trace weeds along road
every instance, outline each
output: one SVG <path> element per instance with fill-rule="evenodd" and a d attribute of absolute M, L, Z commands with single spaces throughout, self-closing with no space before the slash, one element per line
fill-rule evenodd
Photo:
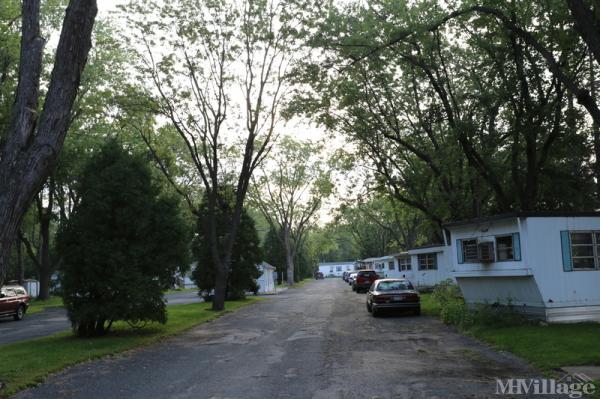
<path fill-rule="evenodd" d="M 157 345 L 115 357 L 79 365 L 51 377 L 41 386 L 20 393 L 17 398 L 98 398 L 212 398 L 216 399 L 253 398 L 453 398 L 496 397 L 496 378 L 525 378 L 537 375 L 536 371 L 514 356 L 496 352 L 427 316 L 390 315 L 375 319 L 365 311 L 364 294 L 356 294 L 340 279 L 326 279 L 312 282 L 226 316 Z"/>

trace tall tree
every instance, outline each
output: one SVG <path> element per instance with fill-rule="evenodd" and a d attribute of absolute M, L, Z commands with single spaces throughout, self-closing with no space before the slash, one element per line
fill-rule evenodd
<path fill-rule="evenodd" d="M 568 94 L 569 89 L 561 79 L 543 72 L 548 62 L 542 53 L 532 51 L 526 38 L 486 15 L 460 18 L 426 0 L 411 3 L 384 1 L 368 5 L 356 4 L 327 7 L 309 31 L 316 32 L 309 43 L 322 50 L 314 60 L 307 59 L 299 80 L 313 89 L 299 96 L 298 108 L 316 116 L 325 126 L 343 131 L 356 145 L 358 155 L 376 170 L 375 180 L 383 191 L 388 191 L 397 200 L 419 211 L 440 227 L 444 220 L 465 218 L 515 210 L 590 209 L 598 204 L 592 195 L 594 184 L 589 161 L 592 153 L 588 143 L 585 117 Z M 514 2 L 505 4 L 524 26 L 533 27 L 541 20 L 547 32 L 540 40 L 559 42 L 556 53 L 567 69 L 577 70 L 583 66 L 582 51 L 570 39 L 569 20 L 548 11 L 547 5 Z M 465 0 L 454 6 L 472 6 Z M 556 183 L 568 189 L 557 192 Z M 336 70 L 322 68 L 331 65 L 340 66 Z"/>
<path fill-rule="evenodd" d="M 291 56 L 290 49 L 294 45 L 291 33 L 297 21 L 296 13 L 301 9 L 294 4 L 274 1 L 229 1 L 201 2 L 194 0 L 178 0 L 173 2 L 142 4 L 132 1 L 128 7 L 131 26 L 139 31 L 138 38 L 147 51 L 141 55 L 144 62 L 143 78 L 149 77 L 153 85 L 149 89 L 155 96 L 155 112 L 167 118 L 184 145 L 208 199 L 209 242 L 216 271 L 214 310 L 223 310 L 228 277 L 235 242 L 252 173 L 266 156 L 278 121 L 278 111 L 286 85 L 285 77 Z M 233 184 L 235 188 L 235 199 L 232 207 L 225 208 L 219 202 L 218 189 L 225 184 Z M 218 225 L 219 209 L 229 209 L 223 246 L 219 244 Z M 199 206 L 181 188 L 177 188 L 197 215 Z M 159 156 L 155 158 L 167 176 L 168 170 Z M 168 178 L 177 186 L 175 179 Z"/>
<path fill-rule="evenodd" d="M 230 300 L 244 299 L 246 292 L 258 292 L 258 286 L 256 280 L 261 276 L 258 266 L 262 260 L 262 251 L 254 221 L 244 209 L 242 213 L 239 230 L 233 250 L 232 260 L 228 274 L 226 298 Z M 197 265 L 192 274 L 192 278 L 199 289 L 211 291 L 215 288 L 216 276 L 216 268 L 213 262 L 209 239 L 208 200 L 205 196 L 199 211 L 197 235 L 194 239 L 193 250 Z M 219 193 L 220 197 L 219 204 L 226 207 L 231 207 L 234 199 L 234 191 L 232 187 L 226 187 L 221 189 Z M 218 230 L 219 238 L 223 238 L 227 230 L 227 222 L 231 209 L 219 209 L 219 217 Z"/>
<path fill-rule="evenodd" d="M 22 4 L 21 17 L 21 42 L 18 81 L 12 113 L 12 119 L 0 148 L 0 284 L 4 278 L 7 266 L 7 261 L 21 221 L 31 202 L 54 167 L 63 144 L 70 122 L 70 111 L 76 97 L 82 73 L 87 60 L 88 53 L 92 45 L 91 36 L 97 9 L 96 0 L 71 0 L 66 11 L 56 52 L 54 65 L 45 97 L 41 102 L 40 93 L 40 79 L 45 41 L 40 34 L 40 0 L 24 0 Z"/>
<path fill-rule="evenodd" d="M 328 173 L 319 157 L 321 148 L 313 143 L 296 141 L 286 136 L 278 144 L 274 157 L 277 161 L 261 169 L 261 172 L 255 180 L 252 195 L 252 200 L 261 211 L 273 229 L 280 231 L 279 238 L 284 248 L 286 256 L 287 281 L 290 285 L 294 283 L 294 262 L 299 250 L 303 247 L 307 231 L 314 225 L 317 213 L 323 202 L 334 190 Z"/>

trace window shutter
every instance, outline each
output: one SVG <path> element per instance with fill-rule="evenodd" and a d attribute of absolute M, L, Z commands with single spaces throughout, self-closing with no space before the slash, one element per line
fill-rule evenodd
<path fill-rule="evenodd" d="M 459 264 L 463 264 L 464 262 L 463 255 L 462 240 L 458 239 L 456 240 L 457 246 L 457 252 L 458 262 Z"/>
<path fill-rule="evenodd" d="M 437 270 L 438 269 L 438 265 L 437 263 L 438 259 L 438 255 L 439 254 L 435 253 L 433 255 L 433 269 Z"/>
<path fill-rule="evenodd" d="M 513 250 L 514 260 L 517 261 L 521 261 L 521 252 L 520 237 L 520 233 L 513 233 Z"/>
<path fill-rule="evenodd" d="M 571 245 L 570 244 L 570 235 L 569 231 L 560 231 L 561 239 L 562 255 L 563 265 L 563 269 L 566 273 L 572 271 Z"/>

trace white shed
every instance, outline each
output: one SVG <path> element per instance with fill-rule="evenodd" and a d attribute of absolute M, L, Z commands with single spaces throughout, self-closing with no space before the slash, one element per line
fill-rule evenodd
<path fill-rule="evenodd" d="M 343 262 L 323 262 L 319 263 L 318 267 L 320 272 L 325 276 L 336 277 L 341 277 L 344 272 L 349 272 L 355 270 L 355 261 L 345 261 Z"/>
<path fill-rule="evenodd" d="M 262 273 L 260 277 L 257 280 L 259 287 L 258 293 L 263 294 L 271 294 L 276 292 L 276 288 L 274 275 L 276 268 L 266 262 L 263 262 L 257 266 Z"/>
<path fill-rule="evenodd" d="M 552 322 L 574 322 L 592 320 L 600 321 L 600 213 L 521 212 L 451 223 L 445 226 L 452 234 L 452 252 L 454 275 L 468 304 L 483 303 L 513 304 L 517 311 Z"/>

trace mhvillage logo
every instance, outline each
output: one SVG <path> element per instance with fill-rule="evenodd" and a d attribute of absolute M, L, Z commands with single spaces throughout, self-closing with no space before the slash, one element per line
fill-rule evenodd
<path fill-rule="evenodd" d="M 558 380 L 554 379 L 496 379 L 496 395 L 565 395 L 570 398 L 576 399 L 581 398 L 585 395 L 592 395 L 597 390 L 591 378 L 582 373 L 576 373 L 574 374 L 567 374 Z"/>

